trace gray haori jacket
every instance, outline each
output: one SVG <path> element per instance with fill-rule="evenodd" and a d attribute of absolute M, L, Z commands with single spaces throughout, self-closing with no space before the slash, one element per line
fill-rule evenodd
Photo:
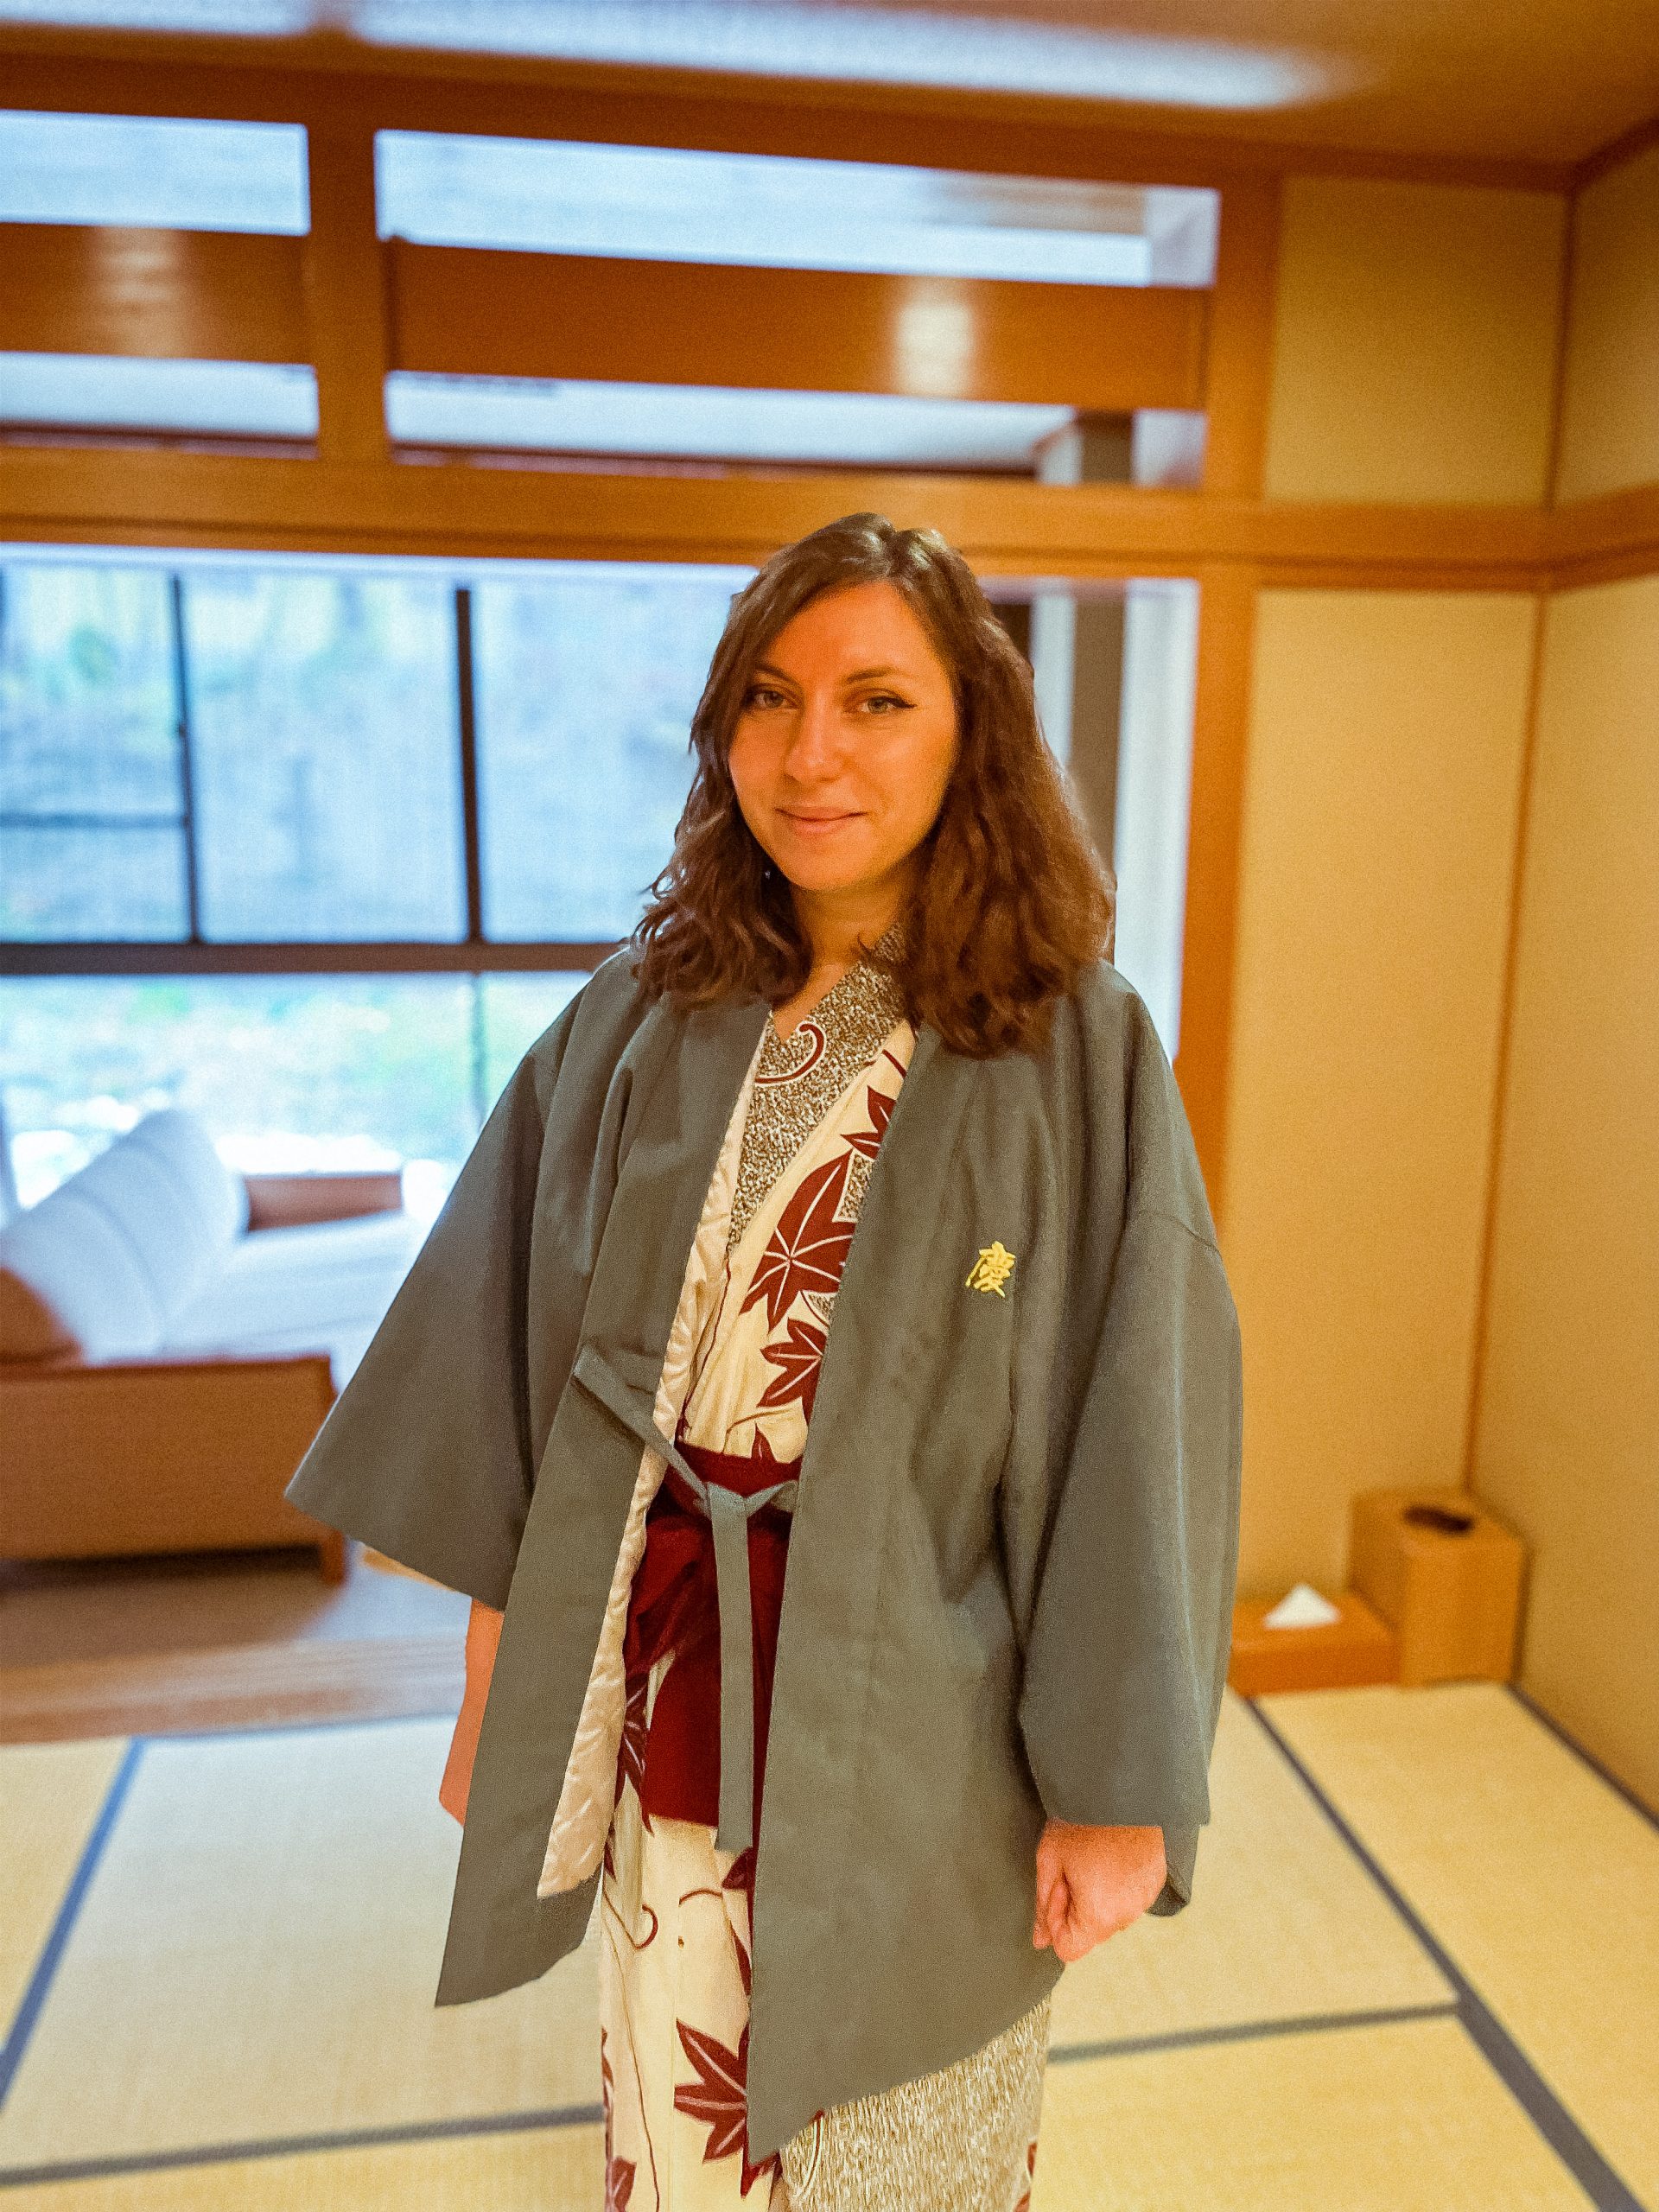
<path fill-rule="evenodd" d="M 783 1601 L 754 1887 L 747 2154 L 764 2158 L 823 2109 L 952 2063 L 1010 2024 L 1053 1987 L 1061 1963 L 1032 1942 L 1035 1849 L 1046 1820 L 1162 1827 L 1169 1878 L 1153 1912 L 1174 1913 L 1189 1899 L 1229 1649 L 1237 1541 L 1243 1410 L 1240 1329 L 1174 1075 L 1142 1000 L 1103 960 L 1062 1001 L 1042 1050 L 979 1061 L 955 1053 L 925 1024 L 874 1165 L 838 1292 L 800 1473 Z M 591 1916 L 613 1803 L 627 1589 L 676 1414 L 671 1334 L 769 1010 L 759 997 L 689 1013 L 638 996 L 624 951 L 602 964 L 518 1067 L 378 1332 L 286 1493 L 305 1511 L 505 1615 L 478 1749 L 436 2003 L 469 2002 L 536 1978 L 579 1945 Z"/>

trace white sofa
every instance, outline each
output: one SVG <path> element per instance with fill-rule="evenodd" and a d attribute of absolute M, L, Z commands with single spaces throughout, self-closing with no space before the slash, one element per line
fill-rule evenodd
<path fill-rule="evenodd" d="M 173 1109 L 149 1116 L 58 1189 L 0 1229 L 0 1558 L 43 1558 L 302 1543 L 316 1545 L 327 1574 L 345 1573 L 345 1542 L 289 1505 L 281 1492 L 340 1388 L 352 1372 L 419 1248 L 425 1225 L 404 1211 L 397 1175 L 240 1177 L 225 1166 L 199 1122 Z"/>

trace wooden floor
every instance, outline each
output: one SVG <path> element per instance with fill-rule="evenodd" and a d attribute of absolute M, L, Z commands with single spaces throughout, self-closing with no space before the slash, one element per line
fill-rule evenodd
<path fill-rule="evenodd" d="M 17 1742 L 1 1751 L 0 2212 L 599 2212 L 604 2200 L 595 2025 L 596 1935 L 543 1980 L 478 2005 L 432 2004 L 460 1833 L 435 1805 L 451 1708 L 265 1724 L 207 1719 L 221 1654 L 241 1654 L 225 1709 L 256 1694 L 283 1609 L 302 1620 L 283 1697 L 319 1690 L 327 1645 L 346 1656 L 331 1695 L 374 1645 L 388 1686 L 419 1645 L 458 1645 L 464 1600 L 358 1566 L 346 1597 L 308 1589 L 273 1560 L 242 1567 L 261 1634 L 248 1643 L 224 1632 L 239 1615 L 226 1584 L 199 1575 L 200 1643 L 171 1655 L 155 1647 L 165 1610 L 138 1599 L 88 1654 L 40 1592 L 10 1594 L 0 1681 L 80 1667 L 104 1669 L 103 1707 L 167 1696 L 166 1668 L 199 1686 L 195 1721 Z M 1552 2212 L 1558 2207 L 1658 2208 L 1659 1827 L 1514 1693 L 1491 1684 L 1226 1699 L 1192 1906 L 1170 1920 L 1146 1917 L 1066 1972 L 1057 1993 L 1033 2212 Z"/>
<path fill-rule="evenodd" d="M 0 1565 L 0 1743 L 49 1741 L 120 1733 L 141 1735 L 305 1721 L 453 1713 L 460 1706 L 467 1599 L 353 1547 L 346 1582 L 333 1586 L 321 1580 L 314 1550 L 186 1555 L 166 1559 Z"/>

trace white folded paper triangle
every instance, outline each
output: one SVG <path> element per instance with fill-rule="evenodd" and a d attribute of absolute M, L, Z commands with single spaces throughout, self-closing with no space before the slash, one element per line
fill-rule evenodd
<path fill-rule="evenodd" d="M 1294 1628 L 1327 1624 L 1341 1618 L 1340 1610 L 1306 1582 L 1298 1582 L 1263 1618 L 1263 1625 L 1273 1628 Z"/>

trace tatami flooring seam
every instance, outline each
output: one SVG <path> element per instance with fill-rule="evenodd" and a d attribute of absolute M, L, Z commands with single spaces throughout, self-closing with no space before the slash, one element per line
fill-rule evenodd
<path fill-rule="evenodd" d="M 1255 1700 L 1240 1698 L 1320 1811 L 1456 1993 L 1453 2002 L 1239 2023 L 1051 2048 L 1050 2062 L 1058 2064 L 1297 2033 L 1453 2017 L 1599 2212 L 1644 2212 L 1641 2203 L 1544 2080 L 1324 1791 Z M 603 2120 L 601 2107 L 585 2105 L 242 2142 L 0 2170 L 0 2189 L 320 2152 L 594 2124 Z M 171 1733 L 163 1738 L 133 1737 L 105 1796 L 0 2052 L 0 2104 L 3 2102 L 42 2012 L 82 1904 L 110 1840 L 147 1745 L 182 1740 Z M 1651 1823 L 1655 1815 L 1515 1685 L 1508 1686 L 1527 1710 Z M 334 1722 L 282 1722 L 229 1731 L 188 1732 L 184 1738 L 266 1734 L 319 1726 L 366 1725 L 359 1715 Z M 390 1714 L 370 1725 L 397 1726 L 415 1717 Z"/>
<path fill-rule="evenodd" d="M 1649 1826 L 1659 1831 L 1659 1814 L 1534 1700 L 1518 1683 L 1513 1681 L 1502 1685 L 1522 1708 L 1630 1808 Z"/>
<path fill-rule="evenodd" d="M 238 2164 L 265 2158 L 385 2147 L 442 2139 L 467 2139 L 603 2123 L 603 2107 L 594 2104 L 525 2112 L 297 2135 L 74 2161 L 57 2161 L 0 2170 L 0 2188 L 96 2179 L 226 2164 Z"/>
<path fill-rule="evenodd" d="M 132 1738 L 112 1779 L 83 1848 L 0 2050 L 0 2104 L 3 2104 L 49 1993 L 51 1983 L 67 1946 L 83 1900 L 114 1829 L 147 1739 Z"/>
<path fill-rule="evenodd" d="M 1255 1699 L 1243 1700 L 1341 1838 L 1381 1890 L 1415 1939 L 1458 1993 L 1455 2011 L 1462 2027 L 1534 2126 L 1600 2212 L 1646 2212 L 1643 2204 L 1570 2113 L 1332 1802 Z"/>

